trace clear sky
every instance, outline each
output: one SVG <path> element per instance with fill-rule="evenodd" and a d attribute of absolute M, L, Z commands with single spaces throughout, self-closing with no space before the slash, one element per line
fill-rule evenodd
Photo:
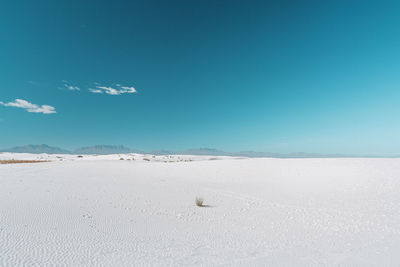
<path fill-rule="evenodd" d="M 395 1 L 185 1 L 50 1 L 2 1 L 0 14 L 0 148 L 29 144 L 48 144 L 70 149 L 82 146 L 100 144 L 122 144 L 133 148 L 147 150 L 164 149 L 177 150 L 200 147 L 208 147 L 231 151 L 247 150 L 281 152 L 303 152 L 400 155 L 400 1 Z"/>

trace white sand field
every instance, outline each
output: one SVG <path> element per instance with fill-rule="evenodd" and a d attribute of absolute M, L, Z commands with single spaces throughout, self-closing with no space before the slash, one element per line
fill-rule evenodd
<path fill-rule="evenodd" d="M 400 266 L 400 159 L 237 159 L 226 157 L 173 156 L 169 157 L 134 154 L 99 156 L 13 154 L 1 152 L 0 159 L 41 159 L 53 162 L 26 164 L 0 164 L 0 266 L 339 266 Z M 205 207 L 195 207 L 194 199 L 198 196 L 205 198 Z"/>

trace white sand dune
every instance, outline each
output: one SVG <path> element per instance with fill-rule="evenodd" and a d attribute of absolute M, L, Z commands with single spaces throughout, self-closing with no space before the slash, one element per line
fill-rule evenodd
<path fill-rule="evenodd" d="M 0 159 L 42 159 L 54 161 L 36 164 L 12 164 L 0 165 L 0 266 L 339 266 L 400 266 L 400 159 L 235 159 L 224 157 L 206 157 L 178 156 L 170 157 L 132 154 L 100 156 L 54 155 L 41 155 L 1 153 Z M 196 195 L 204 198 L 205 207 L 197 207 L 194 202 Z"/>
<path fill-rule="evenodd" d="M 185 162 L 207 160 L 237 159 L 246 159 L 241 157 L 213 156 L 205 156 L 183 155 L 161 155 L 139 154 L 132 153 L 124 154 L 96 155 L 84 155 L 62 154 L 48 154 L 44 153 L 40 154 L 18 153 L 0 152 L 0 160 L 26 160 L 49 161 L 90 161 L 109 160 L 113 161 L 118 160 L 125 160 L 139 162 L 162 162 L 166 163 L 179 162 Z"/>

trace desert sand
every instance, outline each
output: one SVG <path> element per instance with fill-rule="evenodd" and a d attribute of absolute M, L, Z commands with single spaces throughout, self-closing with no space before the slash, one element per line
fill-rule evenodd
<path fill-rule="evenodd" d="M 197 156 L 159 156 L 132 154 L 99 156 L 91 155 L 45 155 L 0 153 L 0 160 L 45 160 L 50 162 L 0 165 L 0 266 L 339 266 L 399 266 L 400 260 L 400 159 L 284 159 L 262 158 L 257 159 Z M 203 208 L 195 205 L 195 197 L 204 198 Z"/>

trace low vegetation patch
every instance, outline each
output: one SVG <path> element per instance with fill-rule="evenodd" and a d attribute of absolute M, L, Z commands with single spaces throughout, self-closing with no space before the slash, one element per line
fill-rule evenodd
<path fill-rule="evenodd" d="M 0 160 L 0 164 L 8 164 L 25 163 L 36 163 L 47 162 L 49 161 L 39 160 Z"/>

